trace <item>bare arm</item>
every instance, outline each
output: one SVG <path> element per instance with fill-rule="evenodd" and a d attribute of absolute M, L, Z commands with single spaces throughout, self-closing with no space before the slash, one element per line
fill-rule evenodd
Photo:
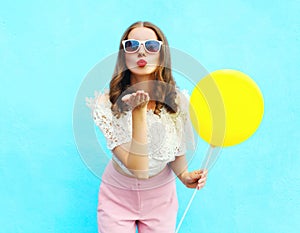
<path fill-rule="evenodd" d="M 176 175 L 185 186 L 189 188 L 195 188 L 200 189 L 205 186 L 207 175 L 207 170 L 197 170 L 190 172 L 189 173 L 187 167 L 187 163 L 185 155 L 181 155 L 183 156 L 177 156 L 174 161 L 170 162 L 169 165 Z"/>
<path fill-rule="evenodd" d="M 185 155 L 181 155 L 183 156 L 177 156 L 174 161 L 170 162 L 169 165 L 170 167 L 178 178 L 180 179 L 183 184 L 184 184 L 184 182 L 183 178 L 188 172 L 187 167 L 187 163 Z"/>
<path fill-rule="evenodd" d="M 141 179 L 145 179 L 149 178 L 148 165 L 149 160 L 148 157 L 147 134 L 147 123 L 146 119 L 147 105 L 149 98 L 148 94 L 142 91 L 138 92 L 129 96 L 128 96 L 122 100 L 133 107 L 132 114 L 132 139 L 130 143 L 126 145 L 120 145 L 113 149 L 113 152 L 121 161 L 137 178 Z"/>

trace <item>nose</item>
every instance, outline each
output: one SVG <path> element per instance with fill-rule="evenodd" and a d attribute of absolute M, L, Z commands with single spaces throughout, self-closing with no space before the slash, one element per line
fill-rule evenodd
<path fill-rule="evenodd" d="M 139 56 L 145 56 L 146 55 L 146 51 L 143 43 L 142 43 L 138 51 Z"/>

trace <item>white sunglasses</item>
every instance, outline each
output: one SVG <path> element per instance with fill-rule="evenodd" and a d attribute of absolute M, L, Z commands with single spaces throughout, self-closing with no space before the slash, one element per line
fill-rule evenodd
<path fill-rule="evenodd" d="M 123 40 L 122 42 L 124 50 L 127 53 L 133 53 L 137 52 L 140 48 L 143 43 L 146 52 L 151 53 L 158 53 L 160 50 L 161 46 L 163 43 L 162 41 L 154 40 L 148 40 L 142 41 L 133 39 L 129 39 L 127 40 Z"/>

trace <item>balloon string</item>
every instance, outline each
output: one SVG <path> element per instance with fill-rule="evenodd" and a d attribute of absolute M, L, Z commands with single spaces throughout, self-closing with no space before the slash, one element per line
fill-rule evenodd
<path fill-rule="evenodd" d="M 191 198 L 190 199 L 189 203 L 188 204 L 180 221 L 176 229 L 175 233 L 178 233 L 182 224 L 183 220 L 184 220 L 187 213 L 190 208 L 191 205 L 196 194 L 198 190 L 196 189 L 195 189 Z M 207 153 L 205 165 L 203 169 L 206 169 L 210 159 L 211 155 L 212 155 L 215 148 L 214 146 L 210 146 Z"/>
<path fill-rule="evenodd" d="M 205 158 L 201 167 L 203 169 L 211 170 L 213 166 L 216 162 L 218 158 L 219 150 L 220 152 L 221 147 L 214 146 L 210 145 L 210 147 Z"/>
<path fill-rule="evenodd" d="M 196 189 L 195 189 L 193 194 L 190 200 L 188 205 L 187 206 L 183 214 L 177 227 L 175 233 L 178 233 L 182 223 L 185 217 L 185 216 L 189 210 L 192 203 L 194 199 L 194 197 L 195 197 L 198 190 Z"/>
<path fill-rule="evenodd" d="M 207 169 L 208 164 L 210 160 L 210 158 L 213 153 L 213 151 L 215 147 L 214 148 L 211 144 L 208 151 L 208 159 L 207 157 L 206 162 L 203 168 L 203 169 Z"/>
<path fill-rule="evenodd" d="M 180 229 L 182 223 L 189 209 L 196 194 L 198 190 L 196 189 L 195 189 L 191 198 L 188 204 L 186 209 L 185 210 L 185 211 L 177 227 L 175 233 L 178 233 Z"/>

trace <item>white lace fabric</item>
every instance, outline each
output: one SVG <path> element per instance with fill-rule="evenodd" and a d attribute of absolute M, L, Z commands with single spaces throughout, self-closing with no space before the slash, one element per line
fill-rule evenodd
<path fill-rule="evenodd" d="M 156 115 L 152 110 L 147 111 L 147 127 L 149 167 L 149 176 L 153 176 L 163 170 L 168 163 L 175 160 L 176 156 L 184 155 L 187 149 L 194 149 L 194 137 L 192 128 L 189 117 L 189 97 L 186 91 L 178 92 L 176 101 L 179 107 L 177 113 L 171 114 L 167 112 L 164 108 L 161 111 L 160 116 Z M 132 116 L 131 111 L 126 112 L 126 114 L 122 114 L 120 118 L 118 118 L 112 114 L 110 101 L 107 93 L 95 92 L 95 98 L 86 98 L 86 104 L 91 110 L 91 114 L 95 123 L 100 129 L 106 138 L 107 146 L 111 151 L 117 146 L 131 142 L 132 136 Z M 113 158 L 127 174 L 132 174 L 113 153 Z"/>

